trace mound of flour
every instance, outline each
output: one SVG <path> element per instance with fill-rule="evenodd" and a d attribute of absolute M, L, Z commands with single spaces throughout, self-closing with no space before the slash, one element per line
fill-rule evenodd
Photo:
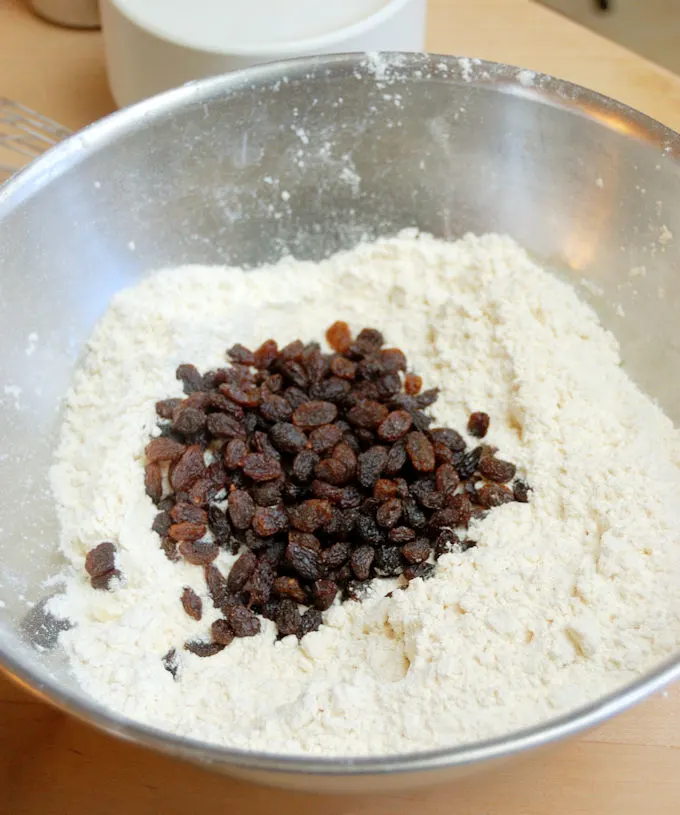
<path fill-rule="evenodd" d="M 130 718 L 191 737 L 252 750 L 356 756 L 432 748 L 489 737 L 552 717 L 628 682 L 680 647 L 680 440 L 670 421 L 621 371 L 616 342 L 571 288 L 533 264 L 511 240 L 499 236 L 467 237 L 453 244 L 406 232 L 316 264 L 288 261 L 255 271 L 195 266 L 162 271 L 116 296 L 95 331 L 72 388 L 52 479 L 62 526 L 62 547 L 73 566 L 65 594 L 53 602 L 53 610 L 76 624 L 60 637 L 78 681 L 93 697 Z M 184 641 L 206 635 L 215 617 L 200 568 L 167 561 L 150 526 L 156 512 L 143 487 L 143 449 L 155 425 L 154 401 L 182 393 L 174 373 L 178 362 L 194 362 L 201 370 L 219 366 L 233 342 L 257 347 L 265 338 L 320 340 L 335 319 L 347 320 L 354 331 L 368 324 L 383 330 L 388 342 L 402 348 L 427 387 L 439 385 L 443 394 L 432 410 L 439 423 L 464 429 L 469 410 L 485 410 L 493 418 L 488 440 L 519 465 L 534 489 L 530 505 L 508 503 L 472 528 L 478 547 L 440 558 L 435 578 L 385 597 L 390 585 L 378 584 L 367 601 L 331 607 L 319 632 L 275 642 L 274 625 L 264 620 L 261 636 L 238 640 L 216 656 L 204 660 L 181 649 Z M 91 590 L 83 569 L 85 551 L 104 539 L 116 541 L 125 584 L 113 592 Z M 185 585 L 201 594 L 206 612 L 199 623 L 187 616 L 178 600 Z M 160 659 L 173 646 L 181 655 L 181 681 L 173 681 Z M 227 570 L 232 558 L 221 554 L 217 564 Z"/>

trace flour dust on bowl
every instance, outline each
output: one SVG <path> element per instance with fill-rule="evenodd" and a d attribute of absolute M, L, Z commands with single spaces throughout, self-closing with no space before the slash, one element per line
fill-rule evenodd
<path fill-rule="evenodd" d="M 463 59 L 395 54 L 322 58 L 270 65 L 184 87 L 108 118 L 54 149 L 0 191 L 4 416 L 0 465 L 8 507 L 1 534 L 2 661 L 8 671 L 45 698 L 110 732 L 245 778 L 305 789 L 374 789 L 453 779 L 591 727 L 678 676 L 678 482 L 676 282 L 670 271 L 677 262 L 678 136 L 639 114 L 573 85 L 513 68 Z"/>

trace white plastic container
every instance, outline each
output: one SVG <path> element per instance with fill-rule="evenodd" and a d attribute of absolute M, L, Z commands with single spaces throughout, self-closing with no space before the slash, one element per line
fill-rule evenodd
<path fill-rule="evenodd" d="M 125 106 L 192 80 L 279 59 L 305 55 L 365 51 L 420 51 L 424 49 L 427 0 L 100 0 L 110 86 L 118 106 Z"/>

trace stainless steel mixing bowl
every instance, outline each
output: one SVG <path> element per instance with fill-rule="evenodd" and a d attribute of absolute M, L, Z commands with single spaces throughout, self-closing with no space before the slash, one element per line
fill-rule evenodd
<path fill-rule="evenodd" d="M 78 690 L 55 643 L 56 624 L 44 615 L 42 600 L 56 589 L 43 581 L 59 569 L 56 522 L 46 476 L 60 420 L 59 405 L 85 340 L 111 295 L 156 267 L 190 262 L 256 265 L 288 253 L 318 259 L 360 240 L 414 226 L 451 239 L 469 230 L 509 233 L 546 265 L 576 282 L 620 340 L 627 370 L 677 421 L 680 417 L 680 331 L 678 325 L 680 285 L 680 136 L 620 104 L 571 84 L 505 66 L 446 57 L 354 55 L 279 63 L 193 84 L 119 112 L 61 144 L 0 190 L 0 416 L 0 482 L 4 488 L 0 538 L 0 661 L 11 675 L 46 699 L 113 734 L 242 777 L 305 789 L 372 789 L 455 778 L 592 727 L 680 676 L 680 656 L 621 692 L 563 718 L 492 741 L 417 755 L 351 760 L 289 758 L 222 749 L 153 731 L 110 713 Z"/>

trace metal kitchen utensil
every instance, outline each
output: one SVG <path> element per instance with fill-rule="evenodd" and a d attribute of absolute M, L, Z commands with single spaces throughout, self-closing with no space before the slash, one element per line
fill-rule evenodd
<path fill-rule="evenodd" d="M 70 135 L 70 131 L 53 121 L 20 104 L 0 97 L 0 183 L 8 178 L 27 163 Z"/>
<path fill-rule="evenodd" d="M 293 757 L 224 748 L 164 733 L 107 710 L 78 687 L 53 636 L 36 637 L 37 630 L 51 625 L 35 612 L 54 585 L 44 582 L 60 568 L 57 519 L 49 491 L 48 470 L 59 427 L 59 407 L 86 339 L 114 293 L 142 279 L 150 270 L 184 263 L 258 265 L 288 254 L 315 260 L 370 238 L 415 226 L 443 238 L 490 231 L 510 234 L 541 263 L 568 278 L 596 308 L 603 324 L 618 337 L 626 370 L 677 424 L 680 419 L 680 275 L 680 135 L 628 107 L 572 84 L 507 66 L 437 55 L 354 54 L 275 63 L 193 83 L 114 114 L 60 144 L 0 188 L 0 476 L 4 509 L 0 531 L 0 666 L 46 700 L 112 734 L 241 778 L 312 791 L 375 791 L 458 779 L 579 733 L 680 678 L 680 654 L 624 688 L 566 716 L 486 741 L 407 755 L 364 758 Z"/>

